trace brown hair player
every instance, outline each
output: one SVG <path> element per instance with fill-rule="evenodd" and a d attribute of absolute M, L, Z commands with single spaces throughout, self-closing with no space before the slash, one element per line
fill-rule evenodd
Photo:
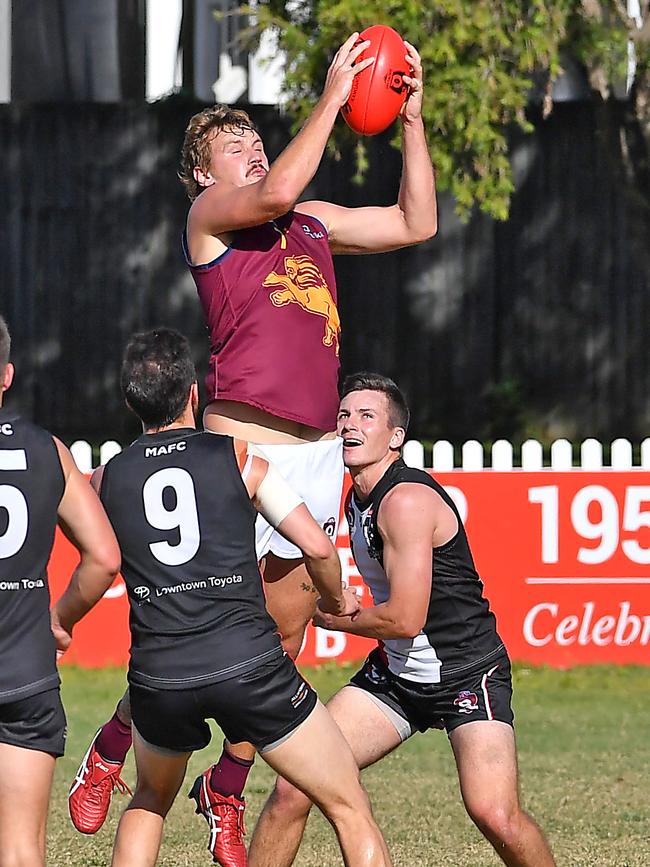
<path fill-rule="evenodd" d="M 422 120 L 422 65 L 416 49 L 406 42 L 404 62 L 413 72 L 403 78 L 409 91 L 401 112 L 403 168 L 397 201 L 389 207 L 348 208 L 324 201 L 298 202 L 318 167 L 339 110 L 346 103 L 355 76 L 373 63 L 372 56 L 356 62 L 369 43 L 352 34 L 336 52 L 322 94 L 306 124 L 270 166 L 260 135 L 247 114 L 220 105 L 204 110 L 190 120 L 183 146 L 181 176 L 192 202 L 186 223 L 185 252 L 207 320 L 212 350 L 207 386 L 209 402 L 203 417 L 206 429 L 253 442 L 274 462 L 332 537 L 336 532 L 343 476 L 341 441 L 335 434 L 340 327 L 332 253 L 361 254 L 393 250 L 422 242 L 437 233 L 435 182 Z M 316 596 L 297 549 L 280 537 L 261 518 L 257 530 L 257 549 L 263 568 L 268 609 L 277 622 L 287 651 L 295 657 L 300 649 L 306 624 L 314 612 Z M 249 745 L 225 745 L 221 760 L 203 775 L 205 784 L 197 808 L 211 824 L 219 823 L 212 854 L 225 867 L 246 865 L 246 853 L 241 834 L 242 789 L 255 752 Z M 96 739 L 79 772 L 70 811 L 78 828 L 89 833 L 101 826 L 130 741 L 128 702 L 125 698 Z"/>
<path fill-rule="evenodd" d="M 340 618 L 319 610 L 314 620 L 318 626 L 376 639 L 377 644 L 362 667 L 327 705 L 349 744 L 360 769 L 376 763 L 416 733 L 438 728 L 446 731 L 456 760 L 461 794 L 467 811 L 506 867 L 554 867 L 555 861 L 541 830 L 519 804 L 517 758 L 511 705 L 512 687 L 510 663 L 473 560 L 467 536 L 454 502 L 442 486 L 424 470 L 408 468 L 400 457 L 410 415 L 404 396 L 393 381 L 378 374 L 363 372 L 346 378 L 338 419 L 345 465 L 349 468 L 353 485 L 346 506 L 353 556 L 358 569 L 373 598 L 373 605 L 362 609 L 355 618 Z M 290 867 L 296 857 L 311 806 L 308 797 L 280 777 L 258 821 L 250 847 L 250 867 Z"/>

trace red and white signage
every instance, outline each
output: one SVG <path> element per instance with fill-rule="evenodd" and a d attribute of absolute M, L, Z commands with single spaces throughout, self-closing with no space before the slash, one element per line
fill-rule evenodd
<path fill-rule="evenodd" d="M 435 475 L 453 497 L 465 522 L 476 564 L 497 619 L 499 630 L 513 660 L 562 667 L 588 663 L 625 663 L 650 664 L 650 478 L 645 471 L 495 472 L 486 469 L 481 472 L 454 471 Z M 119 579 L 96 608 L 76 627 L 73 644 L 64 659 L 87 667 L 126 663 L 128 656 L 128 605 L 123 581 Z M 305 664 L 362 659 L 374 643 L 366 639 L 309 627 L 299 662 Z M 63 591 L 76 560 L 76 552 L 58 532 L 49 572 L 53 599 Z M 343 521 L 337 542 L 345 579 L 363 588 L 363 604 L 372 604 L 351 557 L 346 527 Z"/>

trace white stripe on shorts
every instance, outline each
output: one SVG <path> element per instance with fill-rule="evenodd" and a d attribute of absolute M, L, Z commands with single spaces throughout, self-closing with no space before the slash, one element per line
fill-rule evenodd
<path fill-rule="evenodd" d="M 487 673 L 483 675 L 481 682 L 481 686 L 484 698 L 488 720 L 492 720 L 494 719 L 487 687 L 487 680 L 496 670 L 499 666 L 497 664 L 490 669 Z"/>

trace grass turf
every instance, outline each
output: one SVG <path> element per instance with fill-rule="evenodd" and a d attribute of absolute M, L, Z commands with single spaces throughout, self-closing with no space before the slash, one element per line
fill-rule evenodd
<path fill-rule="evenodd" d="M 514 696 L 523 804 L 538 820 L 550 840 L 559 865 L 570 867 L 646 867 L 650 862 L 650 798 L 647 791 L 650 762 L 650 667 L 592 667 L 561 671 L 514 666 Z M 438 731 L 416 736 L 363 776 L 394 861 L 400 867 L 491 867 L 502 864 L 468 818 L 460 800 L 455 767 L 446 736 Z M 67 789 L 95 729 L 110 716 L 126 682 L 123 669 L 86 670 L 64 667 L 62 692 L 68 718 L 68 741 L 65 758 L 58 760 L 48 828 L 48 863 L 55 865 L 108 865 L 118 816 L 128 800 L 115 794 L 107 823 L 95 837 L 76 834 L 67 815 Z M 158 864 L 171 867 L 212 863 L 206 849 L 208 825 L 194 813 L 186 792 L 195 776 L 219 756 L 222 738 L 216 729 L 212 745 L 192 758 L 185 783 L 168 817 Z M 333 832 L 321 816 L 314 811 L 295 867 L 324 867 L 341 864 Z M 246 788 L 249 833 L 274 781 L 271 771 L 258 758 Z M 305 672 L 323 699 L 349 679 L 354 667 L 329 665 Z M 131 754 L 124 771 L 125 780 L 133 785 L 135 777 Z"/>

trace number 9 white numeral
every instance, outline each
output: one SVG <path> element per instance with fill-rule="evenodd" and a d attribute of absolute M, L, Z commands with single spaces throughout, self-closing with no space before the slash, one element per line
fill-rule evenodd
<path fill-rule="evenodd" d="M 186 563 L 194 557 L 200 547 L 200 533 L 195 491 L 192 478 L 186 470 L 177 467 L 162 469 L 153 474 L 143 486 L 143 499 L 145 515 L 150 525 L 159 530 L 179 530 L 179 541 L 175 546 L 166 541 L 152 542 L 149 546 L 153 556 L 165 565 L 176 566 Z M 173 488 L 177 502 L 173 509 L 164 508 L 163 495 L 166 488 Z"/>

